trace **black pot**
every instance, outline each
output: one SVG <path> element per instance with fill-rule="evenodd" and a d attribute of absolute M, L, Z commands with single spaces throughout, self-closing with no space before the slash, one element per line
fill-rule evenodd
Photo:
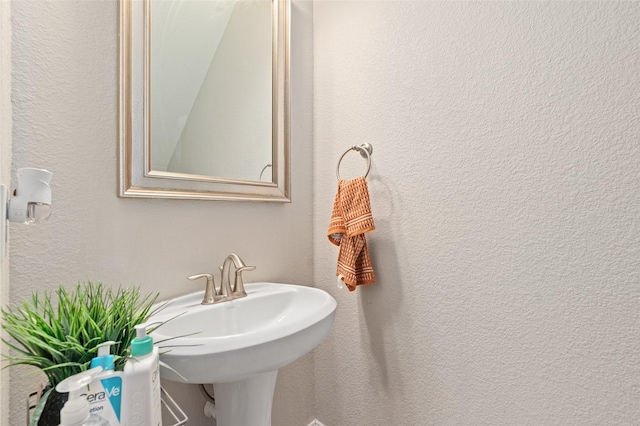
<path fill-rule="evenodd" d="M 60 412 L 67 400 L 68 400 L 69 393 L 59 393 L 54 387 L 49 394 L 44 406 L 37 424 L 39 426 L 58 426 L 60 423 Z"/>

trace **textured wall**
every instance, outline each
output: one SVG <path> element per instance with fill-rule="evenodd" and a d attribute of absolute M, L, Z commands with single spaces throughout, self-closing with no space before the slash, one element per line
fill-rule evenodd
<path fill-rule="evenodd" d="M 639 180 L 639 6 L 633 3 L 345 2 L 317 0 L 311 12 L 308 2 L 294 2 L 294 133 L 293 205 L 283 206 L 116 199 L 116 2 L 14 2 L 14 169 L 24 165 L 46 167 L 54 172 L 55 214 L 45 227 L 11 227 L 11 299 L 19 302 L 33 290 L 89 278 L 115 284 L 136 283 L 169 296 L 186 292 L 186 274 L 212 270 L 232 249 L 262 267 L 251 277 L 280 281 L 307 281 L 313 265 L 316 285 L 331 292 L 340 303 L 332 335 L 314 354 L 281 371 L 277 392 L 274 426 L 305 425 L 312 413 L 309 370 L 315 358 L 316 416 L 328 426 L 411 424 L 629 424 L 637 423 L 640 375 Z M 365 142 L 374 144 L 373 169 L 369 179 L 377 231 L 369 239 L 379 283 L 351 294 L 336 290 L 333 275 L 336 252 L 324 236 L 333 198 L 335 161 L 349 145 Z M 12 372 L 12 424 L 23 424 L 23 396 L 36 380 L 17 370 Z M 314 56 L 308 43 L 312 15 L 315 28 L 315 119 L 311 124 L 309 83 Z M 363 160 L 347 158 L 342 176 L 359 171 Z M 311 247 L 311 169 L 314 173 L 314 243 Z M 193 412 L 201 407 L 198 391 L 186 386 L 185 399 L 194 399 Z M 312 165 L 309 130 L 315 127 Z"/>
<path fill-rule="evenodd" d="M 11 156 L 11 132 L 12 128 L 11 89 L 11 45 L 10 2 L 0 2 L 0 183 L 9 186 L 10 182 Z M 7 369 L 0 371 L 0 426 L 8 423 L 9 406 L 8 389 L 9 373 Z M 3 306 L 9 295 L 9 261 L 3 259 L 0 265 L 0 305 Z M 0 352 L 5 352 L 5 345 L 0 341 Z"/>
<path fill-rule="evenodd" d="M 312 284 L 312 277 L 311 126 L 312 60 L 304 53 L 306 62 L 294 63 L 293 95 L 292 204 L 281 204 L 117 199 L 117 1 L 17 1 L 12 3 L 14 132 L 13 171 L 20 166 L 44 167 L 53 172 L 53 215 L 46 225 L 31 227 L 11 225 L 11 303 L 19 303 L 35 290 L 53 289 L 59 284 L 74 285 L 77 281 L 89 279 L 115 285 L 139 284 L 145 291 L 160 291 L 165 298 L 193 291 L 195 287 L 185 276 L 201 272 L 214 272 L 228 253 L 235 252 L 259 268 L 246 277 L 251 281 L 263 280 Z M 312 417 L 313 387 L 313 356 L 307 356 L 280 371 L 274 405 L 274 425 L 306 425 Z M 39 378 L 28 375 L 28 370 L 11 369 L 11 419 L 7 426 L 24 424 L 24 395 L 33 389 Z M 293 39 L 295 50 L 311 51 L 312 32 L 310 5 L 297 5 L 293 12 L 297 20 Z M 174 396 L 188 409 L 193 425 L 203 424 L 201 412 L 204 402 L 196 387 L 178 386 Z"/>
<path fill-rule="evenodd" d="M 368 425 L 636 425 L 640 416 L 640 213 L 640 5 L 636 2 L 536 2 L 317 1 L 314 8 L 315 79 L 314 96 L 314 256 L 316 285 L 332 293 L 338 301 L 337 319 L 331 337 L 314 352 L 317 418 L 329 426 Z M 374 144 L 373 167 L 369 180 L 376 230 L 369 240 L 378 283 L 352 294 L 336 288 L 334 275 L 337 250 L 325 238 L 334 194 L 336 160 L 351 145 L 364 142 Z M 354 176 L 364 167 L 362 158 L 352 153 L 353 161 L 342 169 L 343 176 Z"/>

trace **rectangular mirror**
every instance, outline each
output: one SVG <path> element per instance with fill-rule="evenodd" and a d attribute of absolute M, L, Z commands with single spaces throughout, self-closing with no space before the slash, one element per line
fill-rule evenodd
<path fill-rule="evenodd" d="M 120 0 L 120 91 L 119 196 L 124 197 L 199 199 L 289 202 L 289 0 Z"/>

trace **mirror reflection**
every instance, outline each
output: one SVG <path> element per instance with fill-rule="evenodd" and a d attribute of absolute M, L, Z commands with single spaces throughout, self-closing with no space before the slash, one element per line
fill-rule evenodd
<path fill-rule="evenodd" d="M 205 1 L 183 0 L 160 1 L 154 0 L 151 4 L 151 94 L 151 169 L 155 171 L 221 177 L 233 179 L 272 181 L 272 29 L 270 0 L 219 0 Z"/>

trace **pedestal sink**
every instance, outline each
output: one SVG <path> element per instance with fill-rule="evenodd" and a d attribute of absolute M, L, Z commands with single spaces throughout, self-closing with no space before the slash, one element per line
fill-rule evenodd
<path fill-rule="evenodd" d="M 166 368 L 161 368 L 161 377 L 169 380 L 199 384 L 213 383 L 216 400 L 217 426 L 270 426 L 272 401 L 278 369 L 290 363 L 313 349 L 328 335 L 335 317 L 336 302 L 329 294 L 319 289 L 289 284 L 267 283 L 251 283 L 245 285 L 247 297 L 213 305 L 201 305 L 203 292 L 194 293 L 172 300 L 158 313 L 152 317 L 150 321 L 167 321 L 151 334 L 160 348 L 161 360 L 183 377 Z"/>

